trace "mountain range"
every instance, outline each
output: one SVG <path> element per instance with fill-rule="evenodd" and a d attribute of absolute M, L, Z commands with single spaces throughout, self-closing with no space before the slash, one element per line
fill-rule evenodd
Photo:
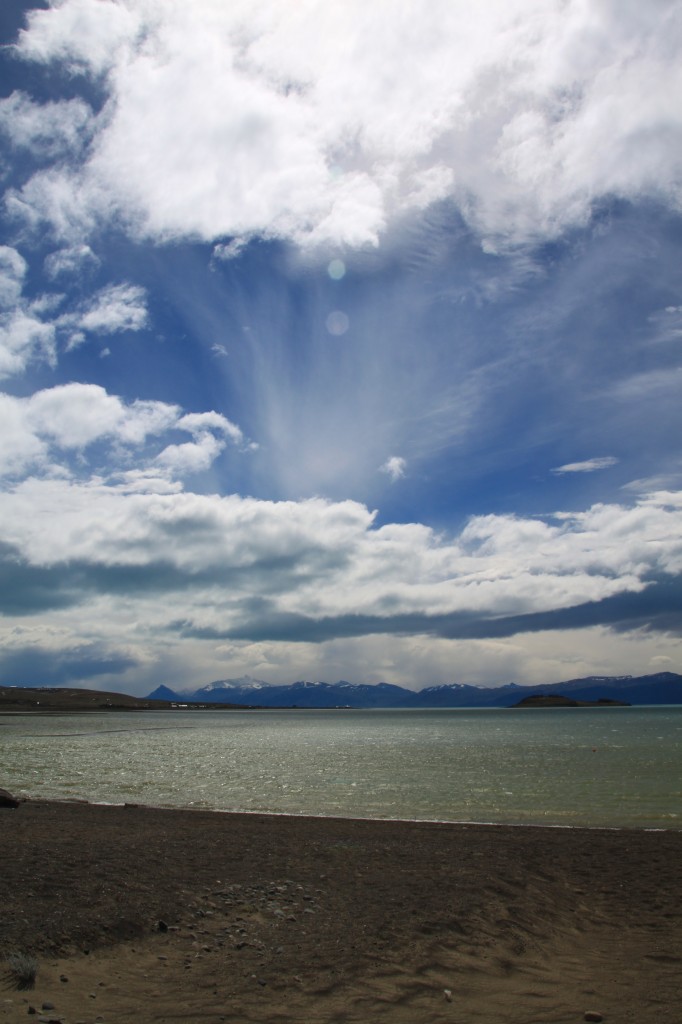
<path fill-rule="evenodd" d="M 327 708 L 349 707 L 360 708 L 425 708 L 508 707 L 533 694 L 559 694 L 583 701 L 597 701 L 601 698 L 623 701 L 634 705 L 669 704 L 682 704 L 682 676 L 671 671 L 642 676 L 593 676 L 537 686 L 524 686 L 513 683 L 491 688 L 456 683 L 431 686 L 415 691 L 389 683 L 369 684 L 353 684 L 342 680 L 336 683 L 298 681 L 292 684 L 274 685 L 248 676 L 215 681 L 195 690 L 176 691 L 162 685 L 147 695 L 147 699 L 159 699 L 183 703 L 206 702 L 268 707 Z"/>

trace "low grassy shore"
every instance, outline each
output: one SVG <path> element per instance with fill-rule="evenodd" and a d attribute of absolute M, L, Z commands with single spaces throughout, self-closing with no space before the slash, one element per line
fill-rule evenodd
<path fill-rule="evenodd" d="M 30 801 L 0 812 L 0 958 L 19 953 L 37 959 L 38 971 L 34 990 L 16 990 L 8 973 L 0 1000 L 0 1021 L 23 1021 L 32 1008 L 45 1019 L 74 1022 L 320 1022 L 437 1022 L 514 1024 L 580 1022 L 591 1014 L 612 1022 L 680 1022 L 682 1007 L 682 831 L 555 829 L 284 817 Z"/>
<path fill-rule="evenodd" d="M 186 710 L 227 710 L 244 707 L 240 705 L 207 702 L 185 703 L 136 697 L 122 693 L 75 688 L 37 687 L 6 687 L 0 687 L 0 714 L 15 713 L 36 713 L 43 714 L 115 711 Z"/>

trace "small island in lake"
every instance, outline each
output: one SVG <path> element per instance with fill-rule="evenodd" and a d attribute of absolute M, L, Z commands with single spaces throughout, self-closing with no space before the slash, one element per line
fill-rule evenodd
<path fill-rule="evenodd" d="M 517 708 L 561 708 L 584 707 L 628 707 L 632 705 L 627 702 L 605 698 L 601 698 L 596 701 L 583 701 L 556 694 L 534 694 L 524 698 L 512 707 Z"/>

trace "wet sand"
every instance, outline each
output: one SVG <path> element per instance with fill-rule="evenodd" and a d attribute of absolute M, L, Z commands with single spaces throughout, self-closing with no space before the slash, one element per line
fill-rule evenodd
<path fill-rule="evenodd" d="M 279 1022 L 456 1022 L 460 1024 L 570 1024 L 593 1012 L 610 1022 L 679 1022 L 682 1018 L 682 831 L 560 829 L 278 817 L 35 801 L 0 813 L 0 956 L 17 951 L 34 955 L 40 964 L 34 991 L 17 991 L 5 974 L 0 999 L 0 1021 L 24 1021 L 32 1007 L 41 1019 L 74 1022 Z"/>

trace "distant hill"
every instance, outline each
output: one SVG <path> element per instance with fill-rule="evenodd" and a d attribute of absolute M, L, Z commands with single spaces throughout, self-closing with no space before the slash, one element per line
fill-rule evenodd
<path fill-rule="evenodd" d="M 189 702 L 192 709 L 227 709 L 227 702 L 216 703 L 195 701 L 179 701 L 177 697 L 140 698 L 122 693 L 77 688 L 1 686 L 0 691 L 0 713 L 6 712 L 67 713 L 76 712 L 174 710 L 180 706 L 185 708 Z M 168 693 L 172 693 L 168 688 L 162 687 Z"/>
<path fill-rule="evenodd" d="M 215 681 L 197 690 L 176 691 L 162 685 L 148 695 L 148 699 L 192 703 L 196 701 L 270 707 L 329 708 L 339 707 L 380 708 L 512 707 L 524 698 L 539 694 L 560 694 L 577 701 L 597 702 L 601 700 L 613 700 L 636 705 L 682 704 L 682 676 L 669 671 L 645 676 L 595 676 L 535 686 L 522 686 L 512 683 L 493 688 L 488 688 L 454 683 L 428 687 L 415 691 L 391 684 L 353 684 L 342 680 L 336 683 L 300 681 L 284 685 L 273 685 L 247 677 Z"/>

